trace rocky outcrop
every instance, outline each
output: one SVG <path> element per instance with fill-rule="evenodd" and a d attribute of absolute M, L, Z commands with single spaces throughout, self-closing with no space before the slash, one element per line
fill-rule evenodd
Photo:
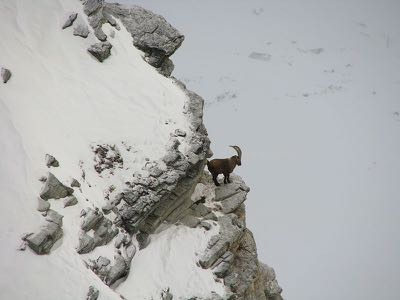
<path fill-rule="evenodd" d="M 62 184 L 53 174 L 49 172 L 48 176 L 44 185 L 40 193 L 40 197 L 45 200 L 52 199 L 58 199 L 66 197 L 72 195 L 72 194 L 74 190 L 73 189 Z"/>
<path fill-rule="evenodd" d="M 3 68 L 2 66 L 1 71 L 1 75 L 3 83 L 7 83 L 11 77 L 12 74 L 10 70 L 6 68 Z"/>
<path fill-rule="evenodd" d="M 112 45 L 108 42 L 101 42 L 92 45 L 88 48 L 88 52 L 94 56 L 99 62 L 103 62 L 106 59 L 111 55 L 111 51 Z"/>
<path fill-rule="evenodd" d="M 64 22 L 63 21 L 62 29 L 65 29 L 71 26 L 72 26 L 78 15 L 77 13 L 70 13 L 66 18 Z"/>

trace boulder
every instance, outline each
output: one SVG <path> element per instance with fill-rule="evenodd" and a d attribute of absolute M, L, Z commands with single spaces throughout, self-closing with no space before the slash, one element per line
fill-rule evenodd
<path fill-rule="evenodd" d="M 3 82 L 3 83 L 7 83 L 11 77 L 12 74 L 10 70 L 6 68 L 1 68 L 1 75 Z"/>
<path fill-rule="evenodd" d="M 180 221 L 182 224 L 191 228 L 195 228 L 200 222 L 201 221 L 197 218 L 191 215 L 185 215 Z"/>
<path fill-rule="evenodd" d="M 77 180 L 73 178 L 72 178 L 70 186 L 73 187 L 75 187 L 80 188 L 81 186 L 81 185 L 78 180 Z"/>
<path fill-rule="evenodd" d="M 46 181 L 40 193 L 40 197 L 45 200 L 52 199 L 58 199 L 66 197 L 72 195 L 72 194 L 74 190 L 71 188 L 64 185 L 51 173 L 49 173 Z"/>
<path fill-rule="evenodd" d="M 110 286 L 116 282 L 119 279 L 127 275 L 128 269 L 129 271 L 129 266 L 127 265 L 125 260 L 121 255 L 117 254 L 116 254 L 114 258 L 114 264 L 110 269 L 105 279 L 105 283 Z"/>
<path fill-rule="evenodd" d="M 79 238 L 79 244 L 77 248 L 77 253 L 82 254 L 91 252 L 95 247 L 94 239 L 87 234 L 86 233 L 82 233 Z"/>
<path fill-rule="evenodd" d="M 37 210 L 40 212 L 45 212 L 50 208 L 50 204 L 49 202 L 42 199 L 43 198 L 38 197 L 38 203 Z"/>
<path fill-rule="evenodd" d="M 53 222 L 47 222 L 41 229 L 38 233 L 32 235 L 26 238 L 29 247 L 35 252 L 40 255 L 47 254 L 49 253 L 52 247 L 56 241 L 62 237 L 63 233 L 61 226 Z"/>
<path fill-rule="evenodd" d="M 139 246 L 139 250 L 141 250 L 148 246 L 148 245 L 150 242 L 150 237 L 148 233 L 143 232 L 139 232 L 136 236 L 136 238 L 138 242 Z"/>
<path fill-rule="evenodd" d="M 72 25 L 76 19 L 78 14 L 76 13 L 72 13 L 68 15 L 63 23 L 62 28 L 63 29 L 67 28 L 68 27 L 72 26 Z"/>
<path fill-rule="evenodd" d="M 59 163 L 55 157 L 49 154 L 46 154 L 45 158 L 46 166 L 49 167 L 59 167 Z"/>
<path fill-rule="evenodd" d="M 92 286 L 89 286 L 89 288 L 86 298 L 86 300 L 97 300 L 99 295 L 99 290 L 96 288 Z"/>
<path fill-rule="evenodd" d="M 88 48 L 88 52 L 94 56 L 98 61 L 102 62 L 106 59 L 111 55 L 111 51 L 112 45 L 108 42 L 101 42 L 92 45 Z"/>
<path fill-rule="evenodd" d="M 89 30 L 88 26 L 84 23 L 82 22 L 80 22 L 76 24 L 74 28 L 73 35 L 82 37 L 83 38 L 87 38 L 89 34 Z"/>
<path fill-rule="evenodd" d="M 77 204 L 78 202 L 77 198 L 76 197 L 72 195 L 73 196 L 69 196 L 64 199 L 64 207 L 72 206 Z"/>

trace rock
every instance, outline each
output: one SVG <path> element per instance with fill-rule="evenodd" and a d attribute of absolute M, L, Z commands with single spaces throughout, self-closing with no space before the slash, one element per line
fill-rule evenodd
<path fill-rule="evenodd" d="M 40 197 L 45 200 L 52 199 L 58 199 L 63 198 L 72 194 L 74 190 L 71 188 L 64 185 L 51 173 L 49 173 L 46 181 L 40 193 Z"/>
<path fill-rule="evenodd" d="M 73 187 L 75 187 L 80 188 L 81 186 L 82 185 L 78 182 L 79 181 L 73 178 L 72 179 L 70 186 Z"/>
<path fill-rule="evenodd" d="M 73 35 L 82 37 L 83 38 L 87 38 L 89 34 L 89 30 L 87 25 L 82 22 L 79 22 L 74 28 Z"/>
<path fill-rule="evenodd" d="M 64 29 L 68 27 L 72 26 L 72 25 L 76 19 L 78 14 L 76 13 L 72 13 L 68 15 L 62 26 L 62 29 Z"/>
<path fill-rule="evenodd" d="M 186 132 L 180 129 L 176 129 L 174 133 L 175 135 L 180 137 L 184 137 L 186 136 Z"/>
<path fill-rule="evenodd" d="M 73 196 L 66 197 L 64 200 L 64 207 L 72 206 L 77 204 L 78 202 L 77 198 L 76 197 L 72 195 Z"/>
<path fill-rule="evenodd" d="M 89 208 L 87 212 L 86 210 L 86 215 L 84 215 L 84 219 L 82 223 L 81 227 L 84 231 L 88 231 L 95 228 L 104 217 L 103 214 L 96 210 L 91 209 Z"/>
<path fill-rule="evenodd" d="M 201 221 L 197 218 L 191 215 L 185 215 L 180 221 L 182 224 L 191 228 L 195 228 L 200 222 Z"/>
<path fill-rule="evenodd" d="M 211 229 L 212 227 L 212 226 L 209 222 L 201 221 L 200 224 L 200 226 L 207 230 L 207 231 Z"/>
<path fill-rule="evenodd" d="M 60 226 L 60 227 L 62 226 L 62 222 L 63 216 L 56 212 L 56 211 L 49 209 L 47 212 L 47 214 L 45 220 L 49 222 L 52 222 Z"/>
<path fill-rule="evenodd" d="M 107 215 L 112 211 L 114 207 L 111 203 L 108 203 L 102 207 L 102 210 L 105 215 Z"/>
<path fill-rule="evenodd" d="M 226 214 L 233 212 L 238 208 L 239 208 L 242 203 L 246 200 L 247 192 L 243 191 L 240 192 L 232 196 L 227 198 L 224 200 L 220 202 L 222 207 L 222 212 Z"/>
<path fill-rule="evenodd" d="M 5 68 L 1 68 L 1 75 L 3 82 L 3 83 L 7 83 L 8 82 L 12 75 L 11 71 L 9 69 Z"/>
<path fill-rule="evenodd" d="M 89 54 L 90 53 L 97 59 L 101 62 L 102 62 L 106 59 L 111 55 L 111 51 L 112 45 L 108 42 L 102 42 L 91 45 L 88 49 Z"/>
<path fill-rule="evenodd" d="M 83 9 L 85 14 L 89 16 L 96 12 L 98 10 L 103 6 L 104 2 L 104 0 L 86 0 L 84 3 L 84 7 Z"/>
<path fill-rule="evenodd" d="M 217 277 L 222 278 L 223 278 L 228 271 L 230 267 L 230 264 L 226 262 L 223 261 L 219 264 L 213 270 L 213 272 Z"/>
<path fill-rule="evenodd" d="M 99 290 L 96 288 L 92 286 L 89 286 L 89 288 L 86 298 L 86 300 L 97 300 L 99 295 Z"/>
<path fill-rule="evenodd" d="M 59 167 L 59 163 L 55 157 L 49 154 L 46 154 L 45 159 L 47 168 L 48 167 Z"/>
<path fill-rule="evenodd" d="M 37 209 L 39 212 L 43 212 L 47 211 L 50 207 L 50 203 L 46 201 L 39 197 L 38 198 L 38 204 Z"/>
<path fill-rule="evenodd" d="M 27 242 L 26 241 L 22 241 L 20 245 L 17 249 L 17 250 L 21 251 L 25 251 L 26 250 Z"/>
<path fill-rule="evenodd" d="M 133 245 L 129 245 L 126 249 L 126 262 L 128 266 L 129 266 L 133 258 L 136 253 L 136 247 Z"/>
<path fill-rule="evenodd" d="M 201 203 L 197 203 L 199 204 L 194 204 L 191 208 L 192 212 L 193 210 L 193 215 L 197 217 L 203 217 L 211 213 L 211 209 L 203 204 Z"/>
<path fill-rule="evenodd" d="M 104 217 L 103 218 L 95 229 L 94 236 L 95 247 L 96 246 L 100 246 L 104 245 L 108 243 L 118 234 L 119 230 L 114 226 L 113 226 L 111 221 Z"/>
<path fill-rule="evenodd" d="M 77 248 L 77 253 L 82 254 L 91 252 L 95 247 L 94 239 L 87 234 L 86 233 L 82 233 L 79 238 L 79 244 Z"/>
<path fill-rule="evenodd" d="M 161 296 L 162 300 L 171 300 L 173 299 L 173 295 L 170 293 L 170 289 L 169 288 L 167 289 L 162 291 Z"/>
<path fill-rule="evenodd" d="M 26 239 L 29 247 L 35 252 L 40 255 L 49 253 L 52 247 L 56 241 L 62 237 L 63 233 L 61 226 L 53 222 L 46 222 L 46 223 L 39 232 L 30 236 Z"/>
<path fill-rule="evenodd" d="M 156 68 L 162 67 L 162 69 L 166 74 L 170 74 L 171 64 L 170 62 L 165 63 L 166 59 L 170 56 L 177 50 L 184 40 L 184 36 L 177 30 L 170 25 L 163 17 L 137 6 L 125 6 L 117 4 L 112 4 L 106 3 L 104 9 L 106 13 L 120 20 L 132 37 L 134 46 L 145 52 L 147 56 L 146 61 Z"/>
<path fill-rule="evenodd" d="M 108 286 L 110 286 L 118 280 L 126 275 L 129 269 L 124 259 L 121 255 L 117 254 L 114 259 L 115 261 L 114 265 L 111 267 L 106 277 L 105 282 Z"/>
<path fill-rule="evenodd" d="M 34 233 L 33 232 L 29 232 L 27 233 L 23 233 L 21 236 L 21 240 L 26 241 L 28 237 L 32 236 Z"/>
<path fill-rule="evenodd" d="M 150 238 L 148 233 L 143 232 L 139 232 L 136 236 L 136 238 L 139 244 L 139 250 L 141 250 L 148 246 L 148 245 L 150 242 Z"/>

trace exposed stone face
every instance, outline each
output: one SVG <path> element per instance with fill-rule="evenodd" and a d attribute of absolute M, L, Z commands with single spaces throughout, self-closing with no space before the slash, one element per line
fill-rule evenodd
<path fill-rule="evenodd" d="M 128 6 L 116 4 L 109 4 L 107 3 L 104 8 L 105 12 L 121 20 L 121 21 L 133 38 L 133 45 L 146 53 L 148 63 L 157 68 L 161 68 L 165 74 L 170 74 L 173 69 L 173 65 L 171 61 L 167 60 L 179 47 L 182 43 L 184 39 L 184 36 L 167 22 L 163 17 L 137 6 Z"/>
<path fill-rule="evenodd" d="M 7 83 L 11 77 L 12 74 L 10 70 L 6 68 L 1 68 L 1 75 L 3 82 L 3 83 Z"/>
<path fill-rule="evenodd" d="M 92 45 L 88 48 L 88 52 L 94 56 L 98 61 L 102 62 L 106 59 L 111 55 L 111 51 L 112 45 L 108 42 L 101 42 Z"/>
<path fill-rule="evenodd" d="M 73 194 L 73 189 L 64 185 L 51 173 L 49 173 L 44 186 L 43 187 L 40 193 L 40 197 L 45 200 L 52 199 L 58 199 L 66 197 Z"/>
<path fill-rule="evenodd" d="M 77 13 L 70 13 L 66 18 L 64 22 L 63 21 L 62 29 L 65 29 L 71 26 L 72 26 L 78 15 Z"/>
<path fill-rule="evenodd" d="M 49 154 L 46 154 L 45 159 L 47 168 L 48 167 L 59 167 L 59 163 L 55 157 Z"/>

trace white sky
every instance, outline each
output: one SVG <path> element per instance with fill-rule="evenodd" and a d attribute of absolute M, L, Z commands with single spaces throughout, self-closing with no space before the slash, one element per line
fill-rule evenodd
<path fill-rule="evenodd" d="M 173 57 L 176 68 L 174 74 L 206 99 L 205 121 L 211 138 L 215 157 L 225 157 L 234 152 L 227 145 L 236 144 L 243 148 L 243 166 L 235 171 L 245 178 L 252 191 L 247 202 L 248 225 L 255 234 L 260 258 L 275 268 L 286 299 L 306 300 L 313 299 L 335 300 L 340 299 L 364 300 L 381 299 L 398 299 L 400 292 L 400 83 L 400 1 L 312 0 L 302 1 L 290 0 L 280 1 L 150 0 L 130 1 L 161 14 L 187 36 L 184 44 Z"/>

